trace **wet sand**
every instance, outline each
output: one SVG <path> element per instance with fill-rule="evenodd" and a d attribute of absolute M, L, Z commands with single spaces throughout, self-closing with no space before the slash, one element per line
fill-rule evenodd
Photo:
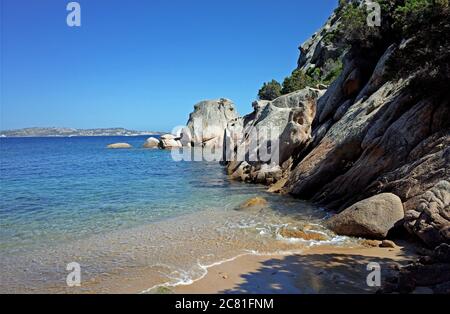
<path fill-rule="evenodd" d="M 326 245 L 309 247 L 297 253 L 281 255 L 277 254 L 265 255 L 245 254 L 209 267 L 203 277 L 189 284 L 179 284 L 175 286 L 158 286 L 157 282 L 164 280 L 153 267 L 140 267 L 126 273 L 120 272 L 113 274 L 108 274 L 107 278 L 100 278 L 83 283 L 82 287 L 53 291 L 57 293 L 116 293 L 135 294 L 139 293 L 212 294 L 275 294 L 279 293 L 290 294 L 316 294 L 325 293 L 338 294 L 351 293 L 355 294 L 368 293 L 375 293 L 379 287 L 369 287 L 366 282 L 369 272 L 366 265 L 375 262 L 381 266 L 381 282 L 395 272 L 395 268 L 412 260 L 415 256 L 416 249 L 413 245 L 406 243 L 400 243 L 396 248 L 386 248 L 358 246 L 354 247 L 341 247 Z"/>
<path fill-rule="evenodd" d="M 303 253 L 290 255 L 275 255 L 267 256 L 249 255 L 243 256 L 231 261 L 209 268 L 206 276 L 190 285 L 182 285 L 171 288 L 171 292 L 180 294 L 233 293 L 285 293 L 290 294 L 345 293 L 374 293 L 379 288 L 367 286 L 366 280 L 369 273 L 366 266 L 373 261 L 380 264 L 382 281 L 393 272 L 397 265 L 406 263 L 414 257 L 413 248 L 401 246 L 394 248 L 340 248 L 328 246 L 310 248 Z"/>

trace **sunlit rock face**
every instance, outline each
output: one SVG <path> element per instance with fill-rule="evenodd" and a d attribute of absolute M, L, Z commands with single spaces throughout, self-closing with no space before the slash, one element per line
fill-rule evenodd
<path fill-rule="evenodd" d="M 232 178 L 245 181 L 268 184 L 276 183 L 283 176 L 283 164 L 287 162 L 295 151 L 311 140 L 311 127 L 315 115 L 317 99 L 323 94 L 323 90 L 308 87 L 304 89 L 282 96 L 272 101 L 254 101 L 253 106 L 253 112 L 239 119 L 231 121 L 225 131 L 225 146 L 228 164 L 227 169 Z"/>
<path fill-rule="evenodd" d="M 231 100 L 225 99 L 220 99 L 216 100 L 208 100 L 200 102 L 194 106 L 194 110 L 190 115 L 186 128 L 182 132 L 181 141 L 184 146 L 190 146 L 203 147 L 208 146 L 221 147 L 223 143 L 224 131 L 229 122 L 238 118 L 238 114 L 234 104 Z"/>

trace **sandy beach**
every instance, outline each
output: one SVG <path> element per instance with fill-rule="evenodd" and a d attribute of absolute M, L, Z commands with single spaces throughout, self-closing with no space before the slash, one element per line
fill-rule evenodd
<path fill-rule="evenodd" d="M 347 247 L 341 247 L 326 245 L 309 247 L 298 253 L 284 254 L 257 255 L 253 254 L 242 255 L 227 261 L 219 262 L 206 268 L 205 275 L 190 283 L 174 285 L 158 285 L 164 278 L 153 268 L 139 268 L 125 272 L 119 272 L 84 282 L 81 287 L 61 289 L 61 287 L 55 287 L 54 293 L 95 293 L 156 294 L 294 294 L 367 294 L 374 293 L 380 288 L 376 287 L 369 287 L 366 282 L 369 271 L 367 265 L 374 262 L 379 264 L 381 269 L 381 285 L 389 275 L 395 274 L 398 266 L 407 264 L 417 256 L 417 247 L 410 243 L 398 242 L 396 248 L 367 247 L 363 246 Z"/>
<path fill-rule="evenodd" d="M 327 246 L 308 248 L 304 253 L 289 255 L 248 255 L 239 257 L 232 261 L 208 268 L 208 274 L 203 278 L 189 285 L 180 285 L 171 289 L 173 293 L 188 294 L 227 293 L 249 293 L 253 294 L 262 293 L 285 293 L 289 294 L 324 293 L 375 293 L 378 287 L 367 287 L 366 280 L 368 274 L 367 265 L 372 262 L 380 263 L 382 281 L 395 269 L 397 265 L 406 263 L 414 257 L 414 251 L 412 247 L 399 246 L 395 248 L 368 248 L 364 247 L 354 248 L 339 248 Z"/>

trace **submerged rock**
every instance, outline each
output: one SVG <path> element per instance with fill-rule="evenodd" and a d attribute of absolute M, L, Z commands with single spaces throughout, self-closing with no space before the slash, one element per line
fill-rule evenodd
<path fill-rule="evenodd" d="M 306 232 L 301 230 L 291 229 L 284 227 L 280 229 L 279 233 L 282 237 L 287 238 L 293 238 L 307 240 L 320 241 L 324 241 L 329 240 L 327 236 L 321 233 L 310 231 Z"/>
<path fill-rule="evenodd" d="M 131 145 L 127 143 L 113 143 L 115 144 L 111 144 L 107 146 L 107 148 L 112 149 L 125 149 L 132 148 L 132 145 Z"/>
<path fill-rule="evenodd" d="M 268 206 L 268 204 L 267 200 L 261 197 L 254 197 L 242 203 L 238 208 L 238 210 L 249 210 L 260 209 L 264 208 Z"/>
<path fill-rule="evenodd" d="M 403 219 L 404 215 L 402 203 L 399 197 L 393 194 L 387 193 L 383 193 L 361 201 L 351 206 L 325 222 L 328 228 L 340 235 L 363 237 L 379 239 L 385 238 L 390 230 Z"/>

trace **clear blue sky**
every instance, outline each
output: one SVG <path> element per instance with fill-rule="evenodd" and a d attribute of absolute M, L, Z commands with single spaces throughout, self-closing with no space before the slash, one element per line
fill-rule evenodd
<path fill-rule="evenodd" d="M 225 0 L 80 0 L 82 27 L 69 29 L 66 22 L 68 0 L 1 0 L 1 105 L 0 130 L 36 126 L 62 126 L 79 128 L 118 127 L 145 130 L 171 130 L 173 126 L 185 124 L 194 104 L 200 100 L 224 97 L 232 99 L 236 104 L 240 114 L 248 113 L 262 83 L 273 78 L 282 81 L 296 66 L 299 44 L 310 37 L 326 20 L 336 5 L 337 0 Z"/>

